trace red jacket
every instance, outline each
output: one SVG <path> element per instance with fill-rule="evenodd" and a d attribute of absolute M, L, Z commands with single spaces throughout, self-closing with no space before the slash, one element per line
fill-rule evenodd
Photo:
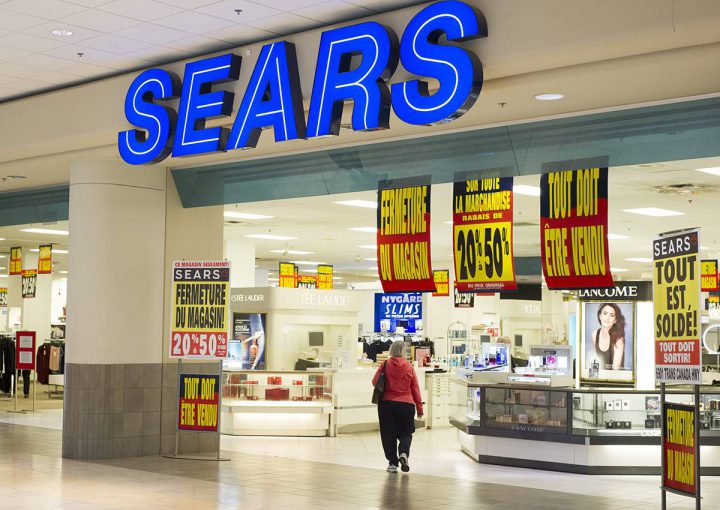
<path fill-rule="evenodd" d="M 385 389 L 382 400 L 394 401 L 415 404 L 418 416 L 423 415 L 423 405 L 415 371 L 412 365 L 402 357 L 391 357 L 378 368 L 372 382 L 375 385 L 379 377 L 383 365 L 387 365 L 385 371 Z"/>

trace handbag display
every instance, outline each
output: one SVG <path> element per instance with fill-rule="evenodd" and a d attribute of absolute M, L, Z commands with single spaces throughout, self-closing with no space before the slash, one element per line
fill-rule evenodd
<path fill-rule="evenodd" d="M 374 386 L 371 402 L 377 405 L 380 401 L 384 393 L 385 387 L 385 376 L 386 362 L 382 365 L 382 369 L 376 382 Z"/>

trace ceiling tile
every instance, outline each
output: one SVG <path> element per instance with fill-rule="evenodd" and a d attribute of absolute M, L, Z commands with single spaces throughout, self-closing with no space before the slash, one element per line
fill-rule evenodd
<path fill-rule="evenodd" d="M 124 54 L 140 50 L 148 46 L 148 43 L 112 34 L 108 35 L 104 35 L 83 41 L 83 46 L 119 54 Z"/>
<path fill-rule="evenodd" d="M 61 41 L 65 44 L 74 44 L 84 40 L 102 35 L 100 32 L 81 27 L 67 23 L 61 23 L 52 21 L 23 30 L 24 33 L 57 41 Z M 72 31 L 72 35 L 64 37 L 53 35 L 52 30 L 61 28 Z"/>
<path fill-rule="evenodd" d="M 68 16 L 58 20 L 105 33 L 110 33 L 139 24 L 139 21 L 121 16 L 96 10 L 85 10 L 85 11 Z"/>
<path fill-rule="evenodd" d="M 34 53 L 21 58 L 20 62 L 24 65 L 50 71 L 59 70 L 69 67 L 73 63 L 65 59 L 61 59 L 39 53 Z"/>
<path fill-rule="evenodd" d="M 253 3 L 260 4 L 264 6 L 274 7 L 275 8 L 290 12 L 302 8 L 322 3 L 327 0 L 293 0 L 289 2 L 279 2 L 276 0 L 252 0 Z"/>
<path fill-rule="evenodd" d="M 0 46 L 8 47 L 35 52 L 42 52 L 65 44 L 64 42 L 56 41 L 49 39 L 34 36 L 19 32 L 18 32 L 0 37 Z"/>
<path fill-rule="evenodd" d="M 169 62 L 184 59 L 187 55 L 186 51 L 161 46 L 153 45 L 138 51 L 127 54 L 126 57 L 136 57 L 146 61 L 153 65 L 159 62 Z"/>
<path fill-rule="evenodd" d="M 0 62 L 12 60 L 30 55 L 32 53 L 14 48 L 0 47 Z"/>
<path fill-rule="evenodd" d="M 216 3 L 220 0 L 159 0 L 157 1 L 186 9 L 193 9 L 215 3 Z"/>
<path fill-rule="evenodd" d="M 270 30 L 278 34 L 286 34 L 314 28 L 322 24 L 321 22 L 305 17 L 290 13 L 282 13 L 282 14 L 248 22 L 248 26 L 261 29 Z"/>
<path fill-rule="evenodd" d="M 6 84 L 4 87 L 14 90 L 18 92 L 33 92 L 44 89 L 48 88 L 50 85 L 47 83 L 41 81 L 37 81 L 29 79 L 16 80 L 17 81 Z"/>
<path fill-rule="evenodd" d="M 52 72 L 45 72 L 39 75 L 33 76 L 33 80 L 43 82 L 52 85 L 58 85 L 67 84 L 78 81 L 78 77 L 66 73 L 54 71 Z"/>
<path fill-rule="evenodd" d="M 223 0 L 204 7 L 198 8 L 197 11 L 219 18 L 229 21 L 234 24 L 239 24 L 279 14 L 283 11 L 277 9 L 244 0 Z M 286 2 L 277 2 L 284 4 L 289 4 L 293 2 L 289 0 Z M 238 14 L 234 11 L 238 9 L 243 10 Z"/>
<path fill-rule="evenodd" d="M 235 25 L 235 23 L 197 12 L 191 11 L 185 11 L 185 12 L 164 18 L 156 21 L 156 24 L 175 29 L 200 35 L 208 31 L 220 29 Z"/>
<path fill-rule="evenodd" d="M 88 63 L 77 63 L 63 70 L 64 73 L 70 74 L 79 78 L 83 78 L 100 77 L 106 75 L 116 73 L 116 70 Z"/>
<path fill-rule="evenodd" d="M 187 38 L 194 34 L 154 24 L 143 23 L 141 24 L 115 32 L 118 35 L 154 44 L 164 45 L 171 42 Z"/>
<path fill-rule="evenodd" d="M 4 9 L 53 20 L 79 12 L 84 10 L 84 7 L 56 0 L 12 0 L 2 4 L 2 9 Z"/>
<path fill-rule="evenodd" d="M 211 38 L 230 43 L 239 45 L 257 41 L 261 41 L 274 38 L 278 34 L 256 28 L 243 25 L 237 25 L 229 28 L 208 32 L 204 35 Z"/>
<path fill-rule="evenodd" d="M 0 7 L 0 28 L 15 31 L 19 31 L 40 24 L 45 23 L 47 20 L 37 17 L 11 11 L 3 9 L 1 4 Z"/>
<path fill-rule="evenodd" d="M 109 3 L 114 0 L 63 0 L 64 2 L 80 5 L 87 7 L 97 7 Z"/>
<path fill-rule="evenodd" d="M 98 60 L 110 57 L 111 53 L 96 49 L 78 45 L 68 45 L 61 47 L 43 52 L 44 54 L 77 62 L 86 63 L 93 63 Z M 77 54 L 82 52 L 82 57 Z"/>
<path fill-rule="evenodd" d="M 111 57 L 97 60 L 95 63 L 101 66 L 116 70 L 125 71 L 133 69 L 151 67 L 150 62 L 139 57 L 127 55 L 114 55 Z"/>
<path fill-rule="evenodd" d="M 226 45 L 224 42 L 197 35 L 184 39 L 168 43 L 164 46 L 171 48 L 184 51 L 189 55 L 193 55 L 218 51 Z"/>
<path fill-rule="evenodd" d="M 294 11 L 295 14 L 306 17 L 325 23 L 331 23 L 345 21 L 372 15 L 375 12 L 368 9 L 336 0 L 331 0 L 322 3 Z"/>
<path fill-rule="evenodd" d="M 42 69 L 26 66 L 16 62 L 4 62 L 0 64 L 0 76 L 13 76 L 19 79 L 27 77 L 32 77 L 37 75 L 43 73 Z"/>
<path fill-rule="evenodd" d="M 100 10 L 144 21 L 151 21 L 182 12 L 184 9 L 167 4 L 158 2 L 154 0 L 118 0 L 104 5 L 99 8 Z"/>
<path fill-rule="evenodd" d="M 364 7 L 381 12 L 392 10 L 400 9 L 408 6 L 420 4 L 425 2 L 425 0 L 343 0 L 344 2 Z"/>

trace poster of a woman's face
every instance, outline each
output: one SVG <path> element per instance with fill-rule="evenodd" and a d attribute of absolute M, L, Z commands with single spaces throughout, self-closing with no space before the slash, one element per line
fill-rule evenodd
<path fill-rule="evenodd" d="M 634 330 L 634 303 L 615 303 L 611 302 L 601 303 L 583 303 L 584 320 L 583 363 L 583 378 L 590 379 L 619 380 L 633 380 Z"/>

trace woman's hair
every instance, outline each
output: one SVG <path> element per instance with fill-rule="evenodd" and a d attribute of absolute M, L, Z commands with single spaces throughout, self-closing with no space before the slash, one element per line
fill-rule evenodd
<path fill-rule="evenodd" d="M 611 307 L 615 313 L 615 323 L 609 330 L 610 341 L 612 345 L 620 338 L 624 338 L 626 322 L 623 314 L 617 304 L 611 303 L 604 303 L 599 306 L 597 313 L 599 323 L 602 310 L 606 307 Z"/>
<path fill-rule="evenodd" d="M 389 349 L 389 357 L 399 357 L 403 356 L 405 349 L 405 343 L 401 340 L 397 340 L 392 343 Z"/>

